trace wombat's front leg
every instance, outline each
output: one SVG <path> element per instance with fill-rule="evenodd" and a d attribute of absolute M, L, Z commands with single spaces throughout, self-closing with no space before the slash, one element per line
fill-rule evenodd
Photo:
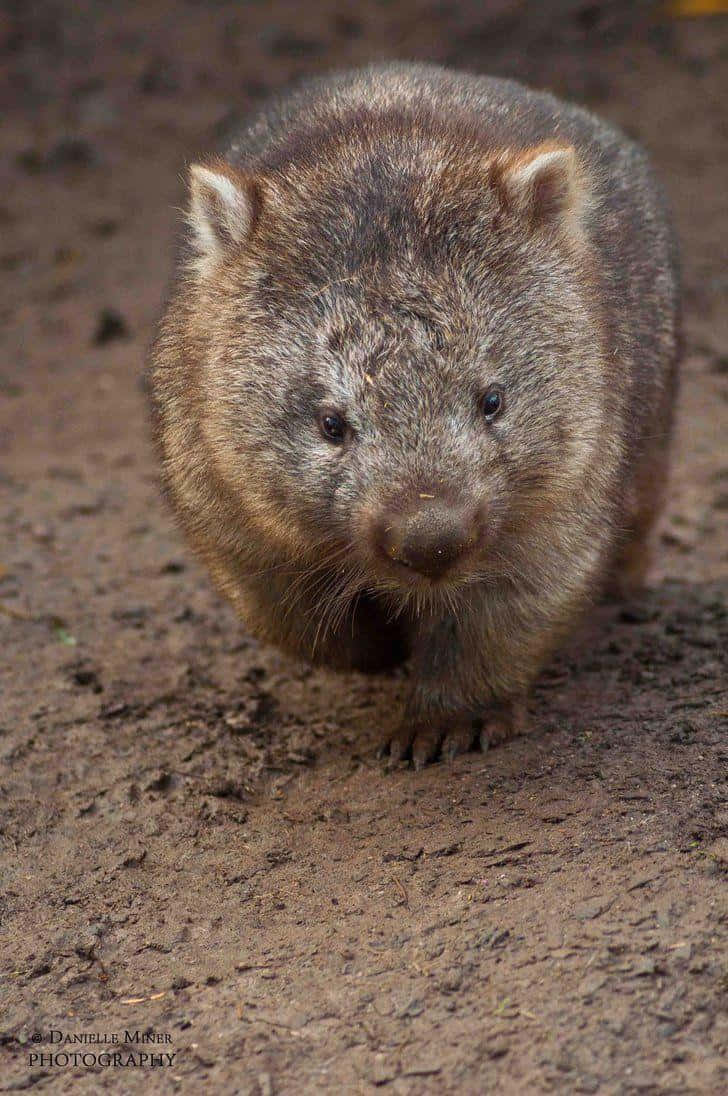
<path fill-rule="evenodd" d="M 365 593 L 353 598 L 343 611 L 335 613 L 333 622 L 310 595 L 305 584 L 307 572 L 301 567 L 277 565 L 250 575 L 234 559 L 217 560 L 213 573 L 219 588 L 229 597 L 252 632 L 299 658 L 335 669 L 380 672 L 392 669 L 408 657 L 410 650 L 407 632 L 403 623 L 390 621 L 381 605 Z M 336 589 L 338 576 L 318 569 L 312 572 L 319 590 Z"/>
<path fill-rule="evenodd" d="M 423 626 L 414 644 L 412 690 L 407 702 L 402 723 L 387 745 L 390 759 L 393 763 L 411 755 L 415 767 L 420 768 L 438 756 L 449 759 L 479 744 L 483 750 L 526 730 L 526 681 L 530 682 L 536 670 L 525 652 L 521 652 L 521 666 L 511 666 L 511 674 L 503 674 L 508 661 L 501 647 L 497 658 L 489 657 L 487 636 L 478 634 L 472 623 L 448 617 Z"/>

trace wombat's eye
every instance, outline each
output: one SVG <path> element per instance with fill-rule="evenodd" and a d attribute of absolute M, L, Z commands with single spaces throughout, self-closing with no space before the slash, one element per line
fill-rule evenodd
<path fill-rule="evenodd" d="M 480 408 L 487 421 L 491 421 L 504 410 L 504 399 L 502 390 L 497 386 L 491 386 L 481 398 L 480 403 Z"/>
<path fill-rule="evenodd" d="M 334 444 L 341 444 L 344 440 L 346 435 L 347 427 L 346 421 L 338 412 L 330 410 L 324 410 L 318 416 L 319 427 L 324 438 Z"/>

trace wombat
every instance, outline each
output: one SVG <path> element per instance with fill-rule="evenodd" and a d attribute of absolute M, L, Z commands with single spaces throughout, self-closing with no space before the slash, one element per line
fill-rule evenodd
<path fill-rule="evenodd" d="M 416 64 L 388 64 L 313 80 L 265 105 L 234 138 L 224 157 L 191 166 L 188 225 L 171 294 L 150 359 L 154 420 L 168 495 L 192 543 L 253 633 L 299 656 L 336 667 L 378 671 L 410 658 L 409 694 L 400 728 L 386 747 L 393 760 L 411 757 L 416 766 L 479 744 L 485 747 L 525 728 L 525 698 L 544 661 L 592 601 L 610 586 L 629 590 L 641 581 L 665 480 L 679 344 L 676 248 L 659 191 L 643 152 L 625 136 L 583 110 L 511 82 Z"/>

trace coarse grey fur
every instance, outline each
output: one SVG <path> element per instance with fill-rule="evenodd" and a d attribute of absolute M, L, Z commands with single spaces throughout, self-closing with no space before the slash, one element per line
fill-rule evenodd
<path fill-rule="evenodd" d="M 484 746 L 522 726 L 524 698 L 543 661 L 608 582 L 626 589 L 643 578 L 647 542 L 663 492 L 680 344 L 676 247 L 658 187 L 642 149 L 595 116 L 514 82 L 457 73 L 426 65 L 392 64 L 316 79 L 269 102 L 233 140 L 224 158 L 194 173 L 189 235 L 152 357 L 151 378 L 155 424 L 168 494 L 184 527 L 220 587 L 255 632 L 297 654 L 335 665 L 376 669 L 411 654 L 412 688 L 401 730 L 390 746 L 394 758 L 411 753 L 417 763 L 469 746 L 477 726 Z M 402 532 L 443 516 L 463 523 L 463 557 L 437 581 L 403 566 Z M 319 432 L 316 418 L 326 408 L 342 413 L 348 425 L 344 444 L 332 445 Z M 504 412 L 489 424 L 479 411 L 479 397 L 495 384 L 504 395 Z"/>

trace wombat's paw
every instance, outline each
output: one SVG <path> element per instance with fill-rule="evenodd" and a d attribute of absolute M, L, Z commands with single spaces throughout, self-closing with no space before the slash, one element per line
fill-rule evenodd
<path fill-rule="evenodd" d="M 449 761 L 479 745 L 483 751 L 510 738 L 524 733 L 528 729 L 525 703 L 519 700 L 501 703 L 487 710 L 478 718 L 467 716 L 434 718 L 429 721 L 405 721 L 379 751 L 379 756 L 387 758 L 390 766 L 410 758 L 416 771 L 435 760 Z"/>
<path fill-rule="evenodd" d="M 477 744 L 479 731 L 477 722 L 470 717 L 464 717 L 418 722 L 404 722 L 383 747 L 379 756 L 388 757 L 389 764 L 393 765 L 404 759 L 411 758 L 414 768 L 418 770 L 428 763 L 437 759 L 448 760 L 471 749 Z"/>
<path fill-rule="evenodd" d="M 526 707 L 524 702 L 520 700 L 504 703 L 485 712 L 479 721 L 479 741 L 481 749 L 485 752 L 491 747 L 506 741 L 511 738 L 526 733 L 528 728 Z"/>

